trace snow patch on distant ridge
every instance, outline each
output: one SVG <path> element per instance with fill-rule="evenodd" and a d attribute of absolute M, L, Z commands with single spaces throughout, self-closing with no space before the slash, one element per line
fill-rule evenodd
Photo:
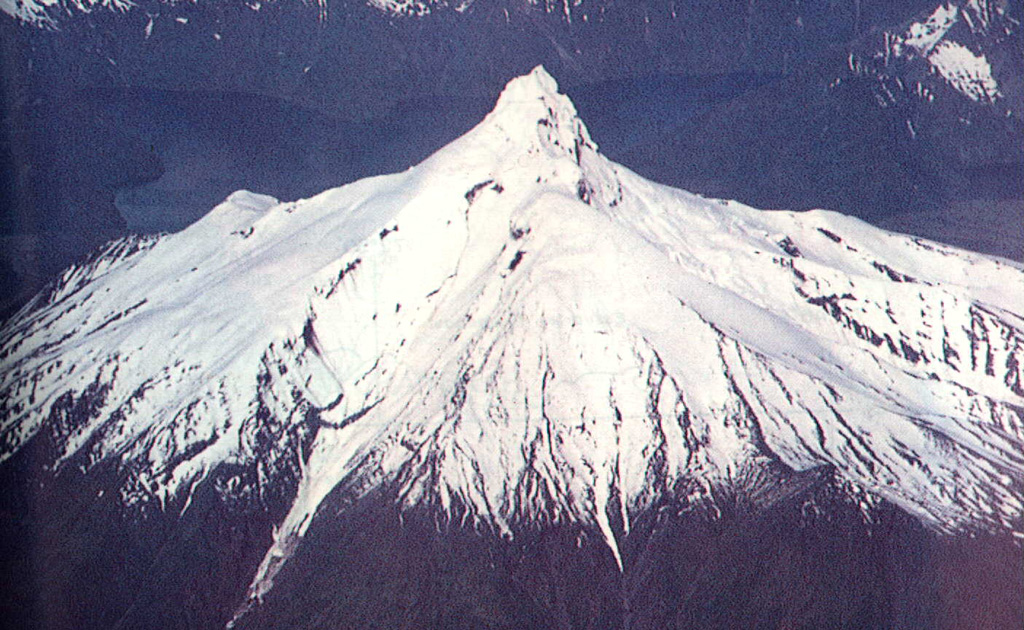
<path fill-rule="evenodd" d="M 0 0 L 0 10 L 18 20 L 35 27 L 48 28 L 56 27 L 60 17 L 80 13 L 90 13 L 95 10 L 104 10 L 124 13 L 135 8 L 137 3 L 132 0 Z M 301 0 L 308 6 L 316 6 L 321 21 L 327 18 L 328 0 Z M 146 40 L 152 35 L 158 14 L 150 15 L 144 30 Z M 369 0 L 371 4 L 419 4 L 414 0 Z M 180 24 L 187 24 L 189 20 L 185 17 L 174 17 L 175 21 Z M 247 4 L 253 11 L 259 11 L 260 3 Z M 173 0 L 163 0 L 165 5 L 172 7 L 178 3 Z M 214 36 L 219 39 L 219 34 Z"/>
<path fill-rule="evenodd" d="M 1003 16 L 1004 7 L 979 0 L 973 0 L 962 7 L 951 2 L 940 6 L 924 21 L 913 23 L 903 34 L 887 36 L 887 50 L 879 54 L 900 57 L 920 57 L 926 59 L 932 69 L 945 79 L 951 87 L 972 100 L 980 102 L 993 102 L 1002 96 L 991 66 L 984 53 L 972 51 L 967 45 L 952 38 L 949 33 L 959 21 L 964 20 L 970 33 L 985 34 L 994 15 Z"/>
<path fill-rule="evenodd" d="M 927 56 L 931 51 L 947 34 L 957 20 L 959 13 L 959 8 L 952 4 L 946 4 L 938 7 L 925 21 L 912 24 L 901 38 L 893 42 L 892 47 L 895 54 L 901 54 L 904 46 L 914 49 L 917 53 Z"/>
<path fill-rule="evenodd" d="M 973 100 L 981 102 L 992 102 L 1001 97 L 998 84 L 992 73 L 991 65 L 982 53 L 977 55 L 961 44 L 953 41 L 942 41 L 936 45 L 928 56 L 929 61 L 939 74 L 943 76 L 952 87 Z"/>
<path fill-rule="evenodd" d="M 26 23 L 36 26 L 52 26 L 55 20 L 54 15 L 60 12 L 77 12 L 88 13 L 97 9 L 125 12 L 135 7 L 135 3 L 130 0 L 0 0 L 0 10 L 9 15 Z"/>
<path fill-rule="evenodd" d="M 368 5 L 393 16 L 410 17 L 423 17 L 437 10 L 452 9 L 460 13 L 466 11 L 473 5 L 475 0 L 458 0 L 452 3 L 445 0 L 368 0 Z"/>

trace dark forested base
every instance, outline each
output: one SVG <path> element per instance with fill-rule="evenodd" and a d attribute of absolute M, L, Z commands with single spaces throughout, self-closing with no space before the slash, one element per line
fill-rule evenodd
<path fill-rule="evenodd" d="M 264 603 L 239 620 L 239 628 L 483 628 L 778 629 L 871 628 L 998 629 L 1023 627 L 1024 561 L 1021 548 L 1006 536 L 946 537 L 934 534 L 897 508 L 884 505 L 874 510 L 871 523 L 834 484 L 824 482 L 765 510 L 754 511 L 733 500 L 711 508 L 682 511 L 668 505 L 639 519 L 621 545 L 625 570 L 621 574 L 600 535 L 565 526 L 518 532 L 512 539 L 439 523 L 426 513 L 400 515 L 392 502 L 372 499 L 341 515 L 326 510 L 315 520 L 296 556 L 282 569 Z"/>
<path fill-rule="evenodd" d="M 685 510 L 666 504 L 634 519 L 630 533 L 620 538 L 623 572 L 599 533 L 566 524 L 519 530 L 511 537 L 437 519 L 422 507 L 401 513 L 392 499 L 378 494 L 349 507 L 328 499 L 292 560 L 284 565 L 267 597 L 238 621 L 237 628 L 574 629 L 578 628 L 807 629 L 833 628 L 999 630 L 1024 627 L 1024 555 L 1019 544 L 1008 536 L 939 536 L 893 506 L 876 506 L 868 523 L 854 502 L 827 476 L 768 508 L 755 509 L 740 498 L 719 497 L 715 504 Z M 270 545 L 272 524 L 283 517 L 284 501 L 272 509 L 225 503 L 209 484 L 203 484 L 181 517 L 182 504 L 128 518 L 116 497 L 99 491 L 113 480 L 112 473 L 84 477 L 70 470 L 53 479 L 36 465 L 50 457 L 38 440 L 0 468 L 0 570 L 0 615 L 5 627 L 44 630 L 223 628 L 242 602 L 260 559 Z"/>
<path fill-rule="evenodd" d="M 435 521 L 427 512 L 416 511 L 400 514 L 395 503 L 377 498 L 362 502 L 358 508 L 335 517 L 323 511 L 293 559 L 285 565 L 264 602 L 239 621 L 237 628 L 405 628 L 428 629 L 595 627 L 618 627 L 622 618 L 620 579 L 612 554 L 600 537 L 569 526 L 553 526 L 520 534 L 514 541 Z"/>
<path fill-rule="evenodd" d="M 663 517 L 653 535 L 641 544 L 642 552 L 627 568 L 624 577 L 631 618 L 630 628 L 817 628 L 1008 628 L 1021 626 L 1024 598 L 1021 548 L 1005 537 L 942 537 L 930 532 L 900 510 L 887 505 L 867 524 L 851 505 L 820 496 L 810 503 L 804 496 L 759 514 L 732 513 L 715 520 L 682 516 Z M 987 584 L 985 594 L 974 588 L 980 578 Z M 970 607 L 982 615 L 964 613 Z"/>
<path fill-rule="evenodd" d="M 49 461 L 39 440 L 35 441 L 0 468 L 0 626 L 28 630 L 191 629 L 222 628 L 231 617 L 270 541 L 272 523 L 281 517 L 280 509 L 245 507 L 224 502 L 209 483 L 200 485 L 188 508 L 182 515 L 183 502 L 168 504 L 165 512 L 153 506 L 142 515 L 125 510 L 114 488 L 117 476 L 111 471 L 94 471 L 87 478 L 70 467 L 55 478 L 41 469 L 37 462 Z"/>

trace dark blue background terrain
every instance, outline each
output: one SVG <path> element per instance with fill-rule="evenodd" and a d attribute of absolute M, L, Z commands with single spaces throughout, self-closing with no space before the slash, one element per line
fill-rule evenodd
<path fill-rule="evenodd" d="M 827 89 L 844 71 L 849 51 L 872 52 L 885 29 L 896 33 L 935 8 L 930 1 L 734 2 L 581 2 L 568 21 L 561 12 L 515 0 L 479 1 L 463 14 L 445 8 L 419 19 L 389 16 L 361 2 L 333 2 L 324 21 L 315 8 L 291 1 L 259 5 L 224 3 L 168 5 L 145 1 L 129 12 L 55 12 L 56 28 L 39 29 L 0 16 L 4 57 L 0 199 L 2 311 L 10 312 L 55 273 L 106 240 L 133 231 L 172 231 L 184 228 L 233 191 L 243 188 L 291 200 L 362 177 L 407 168 L 480 121 L 506 81 L 542 62 L 572 98 L 606 155 L 657 181 L 766 208 L 828 208 L 862 217 L 880 225 L 1019 260 L 1022 222 L 1024 166 L 1021 79 L 1010 85 L 1006 107 L 973 107 L 957 94 L 942 95 L 943 105 L 922 114 L 913 103 L 882 111 L 876 104 L 870 78 Z M 921 142 L 909 139 L 906 124 L 911 119 L 929 133 Z M 1003 76 L 1024 77 L 1024 69 L 999 67 Z"/>

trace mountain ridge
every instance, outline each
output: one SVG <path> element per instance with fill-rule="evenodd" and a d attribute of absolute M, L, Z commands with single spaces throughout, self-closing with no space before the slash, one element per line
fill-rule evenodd
<path fill-rule="evenodd" d="M 288 203 L 240 191 L 179 235 L 117 243 L 90 263 L 67 271 L 53 291 L 28 305 L 0 332 L 3 458 L 9 458 L 34 435 L 48 435 L 58 450 L 54 468 L 112 466 L 126 473 L 119 497 L 130 510 L 188 512 L 193 494 L 225 464 L 241 471 L 215 483 L 222 500 L 251 502 L 280 483 L 295 492 L 249 587 L 247 612 L 267 596 L 328 500 L 354 503 L 387 487 L 401 510 L 426 510 L 438 519 L 515 537 L 523 526 L 579 526 L 603 540 L 620 572 L 624 570 L 621 542 L 635 520 L 665 500 L 715 506 L 715 495 L 737 494 L 766 509 L 831 469 L 866 520 L 884 499 L 940 532 L 1021 532 L 1024 424 L 1022 380 L 1024 289 L 1021 265 L 882 230 L 829 212 L 765 212 L 656 185 L 601 157 L 572 104 L 542 67 L 510 83 L 482 124 L 415 167 Z"/>

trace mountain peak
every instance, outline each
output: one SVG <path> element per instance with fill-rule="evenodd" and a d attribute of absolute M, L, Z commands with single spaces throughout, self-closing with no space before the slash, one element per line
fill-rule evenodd
<path fill-rule="evenodd" d="M 864 512 L 884 498 L 941 531 L 1021 529 L 1024 431 L 1024 273 L 1019 265 L 888 232 L 830 212 L 765 212 L 656 185 L 599 156 L 572 104 L 543 67 L 510 82 L 482 124 L 405 173 L 370 178 L 293 203 L 238 193 L 192 227 L 154 242 L 115 249 L 68 276 L 63 288 L 0 327 L 0 461 L 38 435 L 61 466 L 90 471 L 104 461 L 118 470 L 116 491 L 127 509 L 186 510 L 198 488 L 211 488 L 226 502 L 260 501 L 267 491 L 294 497 L 251 584 L 253 602 L 265 595 L 330 496 L 349 506 L 377 492 L 406 509 L 428 510 L 437 519 L 512 536 L 532 527 L 571 523 L 600 535 L 623 568 L 618 542 L 642 516 L 666 502 L 700 506 L 732 492 L 764 505 L 785 495 L 787 484 L 825 466 L 854 489 Z"/>
<path fill-rule="evenodd" d="M 538 133 L 543 144 L 557 153 L 586 147 L 595 152 L 597 148 L 570 98 L 560 92 L 557 82 L 542 65 L 538 65 L 529 73 L 513 79 L 504 88 L 491 112 L 482 126 L 494 125 L 501 128 L 506 135 L 516 138 L 532 139 Z M 579 157 L 573 152 L 573 159 Z"/>
<path fill-rule="evenodd" d="M 497 101 L 496 110 L 512 107 L 517 107 L 537 100 L 564 101 L 571 107 L 572 105 L 568 98 L 559 93 L 559 87 L 556 80 L 542 65 L 538 65 L 527 74 L 511 79 L 501 93 Z"/>

